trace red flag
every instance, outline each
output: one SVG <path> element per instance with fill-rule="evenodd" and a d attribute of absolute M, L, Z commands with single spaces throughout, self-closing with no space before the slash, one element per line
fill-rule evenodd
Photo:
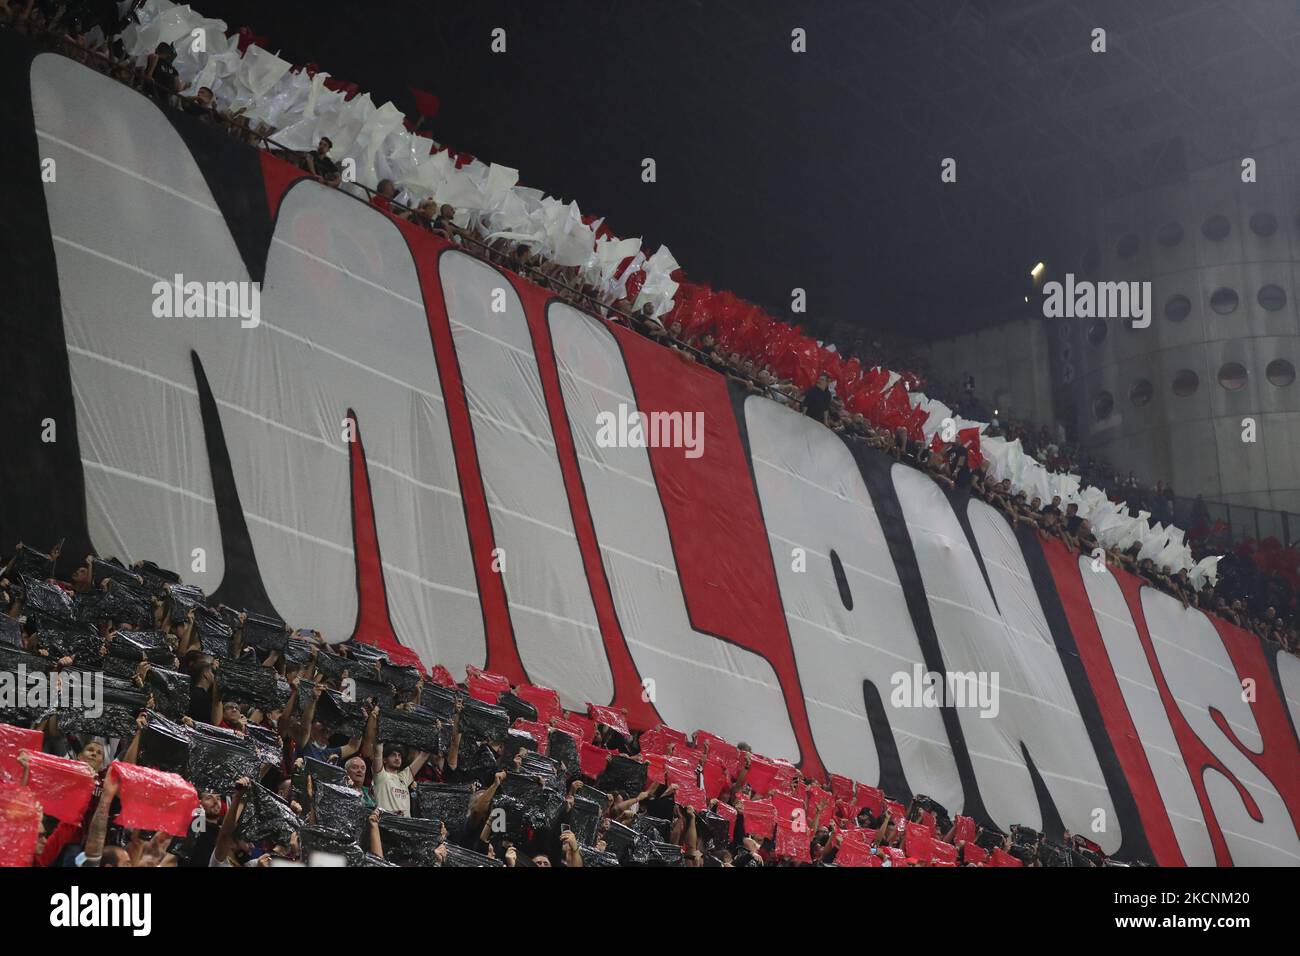
<path fill-rule="evenodd" d="M 122 809 L 116 820 L 117 824 L 127 829 L 160 830 L 175 836 L 186 836 L 199 803 L 193 784 L 176 774 L 137 765 L 113 761 L 108 772 L 115 775 L 120 784 L 118 794 Z"/>
<path fill-rule="evenodd" d="M 810 837 L 806 827 L 797 829 L 785 821 L 778 820 L 776 828 L 775 851 L 778 857 L 788 858 L 800 862 L 811 862 L 809 843 Z"/>
<path fill-rule="evenodd" d="M 772 784 L 776 777 L 776 765 L 768 760 L 757 755 L 752 755 L 749 769 L 744 782 L 751 787 L 755 793 L 761 796 L 770 792 Z"/>
<path fill-rule="evenodd" d="M 28 751 L 30 773 L 28 785 L 40 802 L 43 813 L 69 823 L 81 823 L 93 796 L 96 782 L 95 772 L 85 762 L 55 756 L 38 751 Z"/>
<path fill-rule="evenodd" d="M 508 692 L 510 688 L 509 681 L 503 675 L 482 671 L 472 666 L 467 669 L 466 687 L 470 696 L 485 703 L 496 704 L 501 693 Z"/>
<path fill-rule="evenodd" d="M 598 778 L 603 771 L 610 757 L 614 752 L 584 741 L 580 748 L 580 768 L 583 775 L 592 778 Z"/>
<path fill-rule="evenodd" d="M 1022 861 L 1015 857 L 1005 852 L 1002 848 L 998 847 L 992 851 L 992 857 L 988 865 L 995 867 L 1019 867 L 1023 866 Z"/>
<path fill-rule="evenodd" d="M 675 803 L 680 806 L 690 806 L 698 812 L 704 812 L 707 808 L 707 799 L 703 789 L 693 784 L 679 783 L 678 788 L 674 793 Z"/>
<path fill-rule="evenodd" d="M 440 110 L 441 103 L 439 97 L 430 92 L 413 87 L 409 87 L 415 101 L 417 111 L 422 117 L 429 118 L 436 116 Z"/>
<path fill-rule="evenodd" d="M 872 787 L 859 783 L 856 789 L 856 807 L 860 808 L 866 808 L 870 810 L 873 816 L 880 816 L 885 806 L 883 791 L 878 788 Z"/>
<path fill-rule="evenodd" d="M 703 765 L 702 770 L 703 787 L 706 794 L 710 799 L 719 797 L 728 783 L 728 775 L 725 765 L 711 753 Z"/>
<path fill-rule="evenodd" d="M 43 735 L 41 731 L 22 728 L 8 724 L 0 723 L 0 782 L 18 783 L 22 777 L 22 768 L 17 759 L 18 753 L 24 749 L 35 752 L 41 752 L 43 747 Z"/>
<path fill-rule="evenodd" d="M 594 740 L 595 734 L 595 722 L 583 715 L 565 711 L 565 720 L 570 724 L 576 727 L 580 732 L 583 740 L 590 742 Z"/>
<path fill-rule="evenodd" d="M 770 801 L 762 801 L 741 799 L 737 808 L 744 818 L 744 832 L 748 835 L 755 834 L 765 837 L 772 837 L 776 822 L 776 809 Z"/>
<path fill-rule="evenodd" d="M 871 841 L 875 836 L 870 830 L 853 830 L 845 834 L 841 843 L 835 859 L 836 864 L 843 867 L 879 867 L 881 863 L 880 859 L 871 852 Z"/>
<path fill-rule="evenodd" d="M 538 714 L 538 720 L 544 723 L 548 723 L 552 717 L 559 716 L 562 710 L 557 692 L 552 689 L 528 684 L 519 684 L 515 691 L 516 695 L 534 706 Z"/>
<path fill-rule="evenodd" d="M 31 790 L 16 784 L 0 782 L 0 867 L 29 867 L 33 865 L 42 821 L 41 808 Z"/>
<path fill-rule="evenodd" d="M 630 735 L 625 713 L 615 708 L 588 703 L 588 713 L 596 722 L 611 728 L 626 737 Z"/>

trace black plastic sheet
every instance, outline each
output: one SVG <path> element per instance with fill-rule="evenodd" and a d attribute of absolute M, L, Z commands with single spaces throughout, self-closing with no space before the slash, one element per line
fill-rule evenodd
<path fill-rule="evenodd" d="M 697 814 L 697 833 L 701 838 L 714 847 L 721 848 L 727 847 L 731 841 L 730 836 L 730 822 L 725 818 L 710 811 Z"/>
<path fill-rule="evenodd" d="M 489 786 L 498 768 L 497 757 L 487 744 L 473 742 L 462 739 L 458 755 L 457 772 L 463 776 L 474 780 L 484 787 Z"/>
<path fill-rule="evenodd" d="M 287 684 L 283 683 L 274 669 L 241 661 L 222 661 L 216 672 L 221 700 L 254 705 L 266 710 L 281 709 L 288 702 Z"/>
<path fill-rule="evenodd" d="M 512 692 L 506 692 L 499 696 L 498 705 L 505 709 L 511 722 L 521 719 L 534 722 L 538 721 L 538 715 L 535 705 L 519 697 Z"/>
<path fill-rule="evenodd" d="M 147 707 L 149 691 L 129 681 L 105 675 L 103 679 L 102 714 L 93 718 L 81 709 L 68 709 L 58 711 L 60 730 L 82 737 L 87 736 L 117 737 L 129 740 L 134 737 L 136 717 Z M 91 671 L 83 671 L 87 676 L 84 680 L 90 680 Z"/>
<path fill-rule="evenodd" d="M 282 620 L 254 614 L 247 614 L 242 631 L 242 646 L 257 648 L 266 651 L 285 651 L 291 634 Z"/>
<path fill-rule="evenodd" d="M 397 665 L 385 661 L 381 663 L 380 680 L 394 687 L 398 695 L 404 700 L 412 699 L 419 683 L 421 675 L 416 667 Z"/>
<path fill-rule="evenodd" d="M 378 703 L 384 709 L 393 709 L 396 705 L 397 699 L 393 689 L 387 684 L 375 679 L 367 674 L 358 674 L 354 671 L 349 671 L 349 676 L 354 682 L 354 695 L 356 700 L 362 702 L 372 700 Z"/>
<path fill-rule="evenodd" d="M 309 663 L 313 652 L 318 647 L 314 642 L 291 636 L 286 645 L 285 651 L 283 656 L 288 663 L 303 667 Z"/>
<path fill-rule="evenodd" d="M 194 631 L 198 636 L 204 653 L 214 657 L 225 659 L 232 656 L 231 642 L 234 630 L 215 612 L 205 607 L 201 607 L 196 610 Z"/>
<path fill-rule="evenodd" d="M 426 684 L 421 693 L 421 706 L 432 711 L 447 720 L 455 717 L 455 702 L 463 696 L 459 691 L 436 684 Z"/>
<path fill-rule="evenodd" d="M 503 861 L 490 858 L 483 854 L 448 843 L 446 847 L 446 852 L 443 867 L 465 868 L 478 867 L 501 867 L 505 865 Z"/>
<path fill-rule="evenodd" d="M 0 645 L 0 670 L 16 675 L 21 671 L 31 674 L 48 672 L 52 666 L 52 660 L 7 645 Z M 48 708 L 20 706 L 7 706 L 8 702 L 2 702 L 0 706 L 0 721 L 25 727 L 41 717 Z"/>
<path fill-rule="evenodd" d="M 579 849 L 584 867 L 612 867 L 620 865 L 616 855 L 607 851 L 601 851 L 590 845 L 584 844 L 580 838 Z"/>
<path fill-rule="evenodd" d="M 136 587 L 145 587 L 145 583 L 142 577 L 124 567 L 120 562 L 113 558 L 103 559 L 92 557 L 90 563 L 90 581 L 92 588 L 99 589 L 105 579 L 116 581 Z"/>
<path fill-rule="evenodd" d="M 627 859 L 639 841 L 645 842 L 646 838 L 631 828 L 621 823 L 610 820 L 604 835 L 607 849 L 621 859 Z"/>
<path fill-rule="evenodd" d="M 12 566 L 9 575 L 12 579 L 17 576 L 29 576 L 39 579 L 52 577 L 54 573 L 54 560 L 50 555 L 25 545 L 19 544 L 16 549 L 12 559 Z"/>
<path fill-rule="evenodd" d="M 379 823 L 381 840 L 385 859 L 402 866 L 437 866 L 435 851 L 442 842 L 443 821 L 419 818 L 409 818 L 381 811 Z"/>
<path fill-rule="evenodd" d="M 537 744 L 532 735 L 524 731 L 511 728 L 507 731 L 507 735 L 504 743 L 503 752 L 504 758 L 511 761 L 520 750 L 536 751 Z"/>
<path fill-rule="evenodd" d="M 225 794 L 234 790 L 236 780 L 244 776 L 255 782 L 260 778 L 261 760 L 255 748 L 244 738 L 213 725 L 198 723 L 193 734 L 186 777 L 200 790 Z"/>
<path fill-rule="evenodd" d="M 493 799 L 491 807 L 505 809 L 507 826 L 505 836 L 527 839 L 531 833 L 549 832 L 555 827 L 564 809 L 564 796 L 557 791 L 545 788 L 517 774 L 510 774 Z"/>
<path fill-rule="evenodd" d="M 262 764 L 278 767 L 283 763 L 283 742 L 278 733 L 274 730 L 258 724 L 249 723 L 246 728 L 246 740 L 253 746 Z"/>
<path fill-rule="evenodd" d="M 137 562 L 133 565 L 133 569 L 151 590 L 158 591 L 169 584 L 178 584 L 182 580 L 176 572 L 162 568 L 153 562 L 145 560 Z"/>
<path fill-rule="evenodd" d="M 562 763 L 570 774 L 576 772 L 580 766 L 580 759 L 577 742 L 571 735 L 559 730 L 553 729 L 548 732 L 548 755 Z"/>
<path fill-rule="evenodd" d="M 569 814 L 569 825 L 581 844 L 595 845 L 599 834 L 599 822 L 604 815 L 605 805 L 594 800 L 586 799 L 581 789 L 575 796 L 572 809 Z"/>
<path fill-rule="evenodd" d="M 362 861 L 357 865 L 361 867 L 384 867 L 395 868 L 399 865 L 365 851 Z"/>
<path fill-rule="evenodd" d="M 509 715 L 502 707 L 488 704 L 466 697 L 461 713 L 459 726 L 463 736 L 471 740 L 498 743 L 504 742 L 510 723 Z"/>
<path fill-rule="evenodd" d="M 322 783 L 313 786 L 316 824 L 331 829 L 355 835 L 360 842 L 362 824 L 368 815 L 365 808 L 361 791 L 349 785 Z"/>
<path fill-rule="evenodd" d="M 75 603 L 75 614 L 79 620 L 93 622 L 108 621 L 141 629 L 154 627 L 154 613 L 151 599 L 142 586 L 128 585 L 110 579 L 104 588 L 78 595 Z"/>
<path fill-rule="evenodd" d="M 109 635 L 107 644 L 108 654 L 104 661 L 105 670 L 113 673 L 117 676 L 132 676 L 142 659 L 155 666 L 172 667 L 177 658 L 164 632 L 159 631 L 142 630 L 118 630 Z"/>
<path fill-rule="evenodd" d="M 19 620 L 0 614 L 0 644 L 18 648 L 22 647 L 22 629 Z"/>
<path fill-rule="evenodd" d="M 254 783 L 246 793 L 243 810 L 237 824 L 235 833 L 238 838 L 254 843 L 269 839 L 280 845 L 288 845 L 294 833 L 299 832 L 303 824 L 287 803 L 266 788 Z"/>
<path fill-rule="evenodd" d="M 307 793 L 306 781 L 309 776 L 313 779 L 313 789 L 321 783 L 346 784 L 347 780 L 346 770 L 341 766 L 324 762 L 309 757 L 304 759 L 303 768 L 293 776 L 293 786 L 294 798 L 304 807 L 311 805 Z"/>
<path fill-rule="evenodd" d="M 605 769 L 597 781 L 597 786 L 606 791 L 620 793 L 629 798 L 634 797 L 645 789 L 648 770 L 648 765 L 624 754 L 615 754 L 610 757 Z"/>
<path fill-rule="evenodd" d="M 520 772 L 530 775 L 544 778 L 547 786 L 556 787 L 560 786 L 558 762 L 546 756 L 530 752 L 525 754 L 521 759 Z"/>
<path fill-rule="evenodd" d="M 167 612 L 169 620 L 175 624 L 180 624 L 187 620 L 191 610 L 197 614 L 197 609 L 206 604 L 206 597 L 199 587 L 192 585 L 174 584 L 167 587 Z"/>
<path fill-rule="evenodd" d="M 315 667 L 327 681 L 338 681 L 345 670 L 355 672 L 357 668 L 354 662 L 343 656 L 321 648 L 316 658 Z M 308 652 L 306 660 L 310 660 L 310 652 Z"/>
<path fill-rule="evenodd" d="M 359 866 L 364 864 L 365 853 L 358 843 L 349 838 L 347 834 L 321 827 L 307 825 L 299 829 L 299 842 L 302 859 L 312 866 L 312 855 L 316 853 L 328 853 L 344 857 L 348 866 Z"/>
<path fill-rule="evenodd" d="M 671 824 L 670 820 L 651 816 L 645 813 L 640 813 L 633 818 L 632 827 L 640 833 L 653 839 L 660 840 L 666 838 Z"/>
<path fill-rule="evenodd" d="M 190 703 L 192 683 L 189 675 L 164 668 L 151 667 L 145 678 L 145 689 L 153 695 L 155 709 L 167 717 L 177 721 L 187 714 Z"/>
<path fill-rule="evenodd" d="M 350 737 L 360 736 L 363 732 L 367 717 L 364 703 L 360 701 L 346 701 L 340 692 L 325 688 L 318 699 L 313 718 L 331 732 L 345 734 Z M 304 698 L 304 682 L 299 681 L 299 697 L 300 711 Z M 311 687 L 310 683 L 306 683 L 307 688 Z"/>
<path fill-rule="evenodd" d="M 417 816 L 426 819 L 434 819 L 443 821 L 452 833 L 465 824 L 474 795 L 469 785 L 420 782 L 416 784 L 415 808 Z"/>
<path fill-rule="evenodd" d="M 59 585 L 23 574 L 21 581 L 25 597 L 24 610 L 29 613 L 34 610 L 58 620 L 72 620 L 74 616 L 74 604 L 72 598 Z"/>
<path fill-rule="evenodd" d="M 57 660 L 65 656 L 72 656 L 80 666 L 97 669 L 102 666 L 104 641 L 92 624 L 56 622 L 47 617 L 40 616 L 35 634 L 35 648 L 47 651 L 50 658 Z"/>
<path fill-rule="evenodd" d="M 149 711 L 148 721 L 142 732 L 138 760 L 141 765 L 183 775 L 187 770 L 192 736 L 188 728 L 169 719 L 156 711 Z"/>
<path fill-rule="evenodd" d="M 376 663 L 384 663 L 388 662 L 387 654 L 380 648 L 374 645 L 350 639 L 345 645 L 356 666 L 369 668 Z"/>
<path fill-rule="evenodd" d="M 439 726 L 440 720 L 433 712 L 420 708 L 408 710 L 381 708 L 376 731 L 378 740 L 382 743 L 414 747 L 420 751 L 442 752 L 443 745 Z"/>

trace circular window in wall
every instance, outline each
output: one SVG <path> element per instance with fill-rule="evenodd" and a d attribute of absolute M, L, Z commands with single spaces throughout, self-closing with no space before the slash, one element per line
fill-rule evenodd
<path fill-rule="evenodd" d="M 1164 248 L 1172 248 L 1180 244 L 1184 237 L 1183 227 L 1178 222 L 1169 222 L 1159 227 L 1156 233 L 1156 242 Z"/>
<path fill-rule="evenodd" d="M 1176 373 L 1173 380 L 1172 389 L 1175 395 L 1181 397 L 1189 396 L 1195 393 L 1199 386 L 1199 378 L 1193 370 L 1183 369 Z"/>
<path fill-rule="evenodd" d="M 1097 420 L 1104 420 L 1110 417 L 1114 407 L 1114 400 L 1112 395 L 1107 391 L 1103 391 L 1094 397 L 1092 408 L 1094 415 Z"/>
<path fill-rule="evenodd" d="M 1088 341 L 1095 346 L 1099 345 L 1105 340 L 1108 330 L 1108 325 L 1103 319 L 1092 319 L 1088 326 L 1086 334 Z"/>
<path fill-rule="evenodd" d="M 1140 407 L 1144 406 L 1150 402 L 1153 396 L 1153 387 L 1150 381 L 1143 379 L 1138 379 L 1132 385 L 1129 392 L 1129 397 L 1132 404 L 1136 407 Z"/>
<path fill-rule="evenodd" d="M 1289 386 L 1294 382 L 1296 375 L 1295 369 L 1292 363 L 1285 359 L 1275 359 L 1269 363 L 1266 369 L 1266 377 L 1270 384 L 1279 387 Z"/>
<path fill-rule="evenodd" d="M 1275 216 L 1267 212 L 1260 211 L 1253 213 L 1249 221 L 1250 229 L 1257 235 L 1265 238 L 1273 236 L 1278 228 L 1278 222 Z"/>
<path fill-rule="evenodd" d="M 1208 239 L 1214 241 L 1220 241 L 1226 238 L 1231 230 L 1231 224 L 1225 216 L 1217 214 L 1204 221 L 1202 228 L 1203 235 Z"/>
<path fill-rule="evenodd" d="M 1257 295 L 1258 304 L 1267 311 L 1278 311 L 1284 308 L 1287 302 L 1287 296 L 1284 290 L 1275 284 L 1262 286 Z"/>
<path fill-rule="evenodd" d="M 1083 254 L 1080 265 L 1080 271 L 1086 277 L 1094 277 L 1098 274 L 1100 267 L 1100 257 L 1099 250 L 1096 243 L 1088 247 Z"/>
<path fill-rule="evenodd" d="M 1116 248 L 1116 254 L 1119 258 L 1127 260 L 1133 258 L 1138 252 L 1140 243 L 1138 237 L 1133 234 L 1129 234 L 1122 237 L 1118 242 Z"/>
<path fill-rule="evenodd" d="M 1189 298 L 1184 295 L 1178 294 L 1169 298 L 1164 307 L 1164 313 L 1167 319 L 1174 322 L 1184 321 L 1190 313 L 1192 306 Z"/>
<path fill-rule="evenodd" d="M 1246 385 L 1248 376 L 1247 371 L 1241 363 L 1235 362 L 1229 362 L 1222 365 L 1218 373 L 1218 383 L 1227 391 L 1238 391 Z"/>
<path fill-rule="evenodd" d="M 1236 310 L 1239 302 L 1238 292 L 1230 288 L 1224 287 L 1217 290 L 1211 295 L 1210 304 L 1214 311 L 1223 315 L 1230 314 Z"/>

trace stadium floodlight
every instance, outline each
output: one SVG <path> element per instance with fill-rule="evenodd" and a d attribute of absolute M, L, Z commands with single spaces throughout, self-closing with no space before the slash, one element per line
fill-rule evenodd
<path fill-rule="evenodd" d="M 1045 262 L 1039 261 L 1033 268 L 1029 274 L 1036 280 L 1040 279 L 1045 269 Z"/>

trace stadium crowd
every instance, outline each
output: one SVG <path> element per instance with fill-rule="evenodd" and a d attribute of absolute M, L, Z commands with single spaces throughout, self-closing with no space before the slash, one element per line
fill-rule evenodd
<path fill-rule="evenodd" d="M 584 713 L 565 710 L 556 692 L 470 667 L 459 683 L 441 666 L 426 672 L 403 647 L 386 652 L 356 639 L 330 645 L 320 633 L 210 602 L 198 588 L 148 561 L 126 567 L 111 558 L 85 557 L 66 582 L 53 576 L 60 557 L 19 545 L 0 571 L 0 673 L 87 687 L 96 675 L 104 681 L 98 704 L 0 696 L 0 864 L 44 866 L 261 866 L 327 852 L 353 866 L 1072 866 L 1107 865 L 1097 845 L 1065 832 L 1057 841 L 1020 826 L 1003 835 L 920 795 L 893 800 L 881 790 L 834 774 L 821 780 L 701 730 L 689 735 L 661 725 L 640 733 L 629 727 L 625 711 L 589 704 Z"/>

